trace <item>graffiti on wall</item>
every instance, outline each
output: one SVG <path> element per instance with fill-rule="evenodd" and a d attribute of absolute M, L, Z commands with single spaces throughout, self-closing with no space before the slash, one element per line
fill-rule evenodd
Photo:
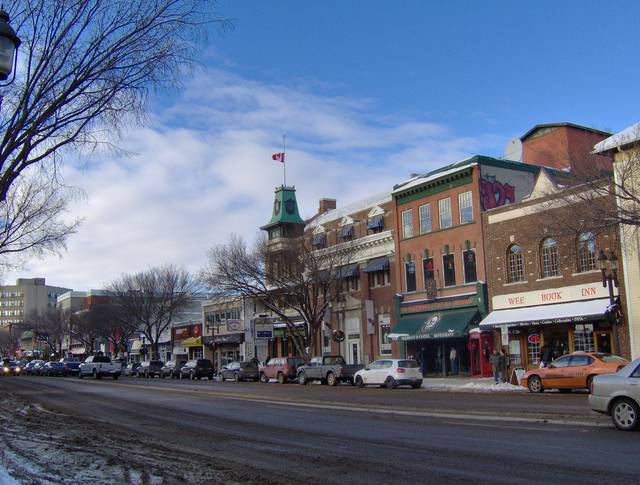
<path fill-rule="evenodd" d="M 507 183 L 503 183 L 497 180 L 496 176 L 482 176 L 480 184 L 482 205 L 485 210 L 516 202 L 516 190 L 514 186 Z"/>

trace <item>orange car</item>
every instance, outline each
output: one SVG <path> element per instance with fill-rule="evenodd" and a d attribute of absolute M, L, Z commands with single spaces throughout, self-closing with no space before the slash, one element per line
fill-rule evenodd
<path fill-rule="evenodd" d="M 532 392 L 542 392 L 546 389 L 554 388 L 564 390 L 589 388 L 594 375 L 614 373 L 626 365 L 628 361 L 615 355 L 600 353 L 574 352 L 574 353 L 562 356 L 552 362 L 545 368 L 538 368 L 527 371 L 522 378 L 521 384 Z"/>

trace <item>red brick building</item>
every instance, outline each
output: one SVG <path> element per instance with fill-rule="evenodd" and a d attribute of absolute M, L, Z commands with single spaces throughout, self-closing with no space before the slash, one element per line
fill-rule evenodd
<path fill-rule="evenodd" d="M 512 205 L 487 211 L 482 214 L 487 278 L 491 312 L 480 324 L 481 329 L 499 329 L 496 333 L 497 340 L 508 353 L 510 366 L 529 368 L 539 365 L 542 345 L 549 344 L 555 356 L 578 350 L 611 352 L 629 356 L 628 327 L 611 322 L 609 291 L 602 285 L 602 276 L 598 266 L 598 253 L 621 255 L 617 225 L 597 233 L 586 230 L 577 234 L 558 223 L 586 209 L 575 206 L 582 203 L 563 197 L 562 191 L 543 169 L 530 197 Z M 615 290 L 615 296 L 624 295 L 623 276 L 619 270 L 620 287 Z M 555 195 L 550 195 L 549 187 L 555 187 Z"/>

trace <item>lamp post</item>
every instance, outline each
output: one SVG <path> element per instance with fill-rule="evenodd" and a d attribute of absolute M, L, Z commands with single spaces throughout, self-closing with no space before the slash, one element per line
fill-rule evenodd
<path fill-rule="evenodd" d="M 0 8 L 0 81 L 6 81 L 12 73 L 13 75 L 11 80 L 0 86 L 7 86 L 15 80 L 15 76 L 17 61 L 17 54 L 21 41 L 14 30 L 9 24 L 10 18 L 8 14 L 5 10 Z M 2 99 L 0 94 L 0 104 Z"/>
<path fill-rule="evenodd" d="M 618 269 L 618 258 L 613 252 L 609 252 L 609 256 L 605 255 L 604 251 L 600 250 L 598 261 L 599 268 L 602 274 L 602 281 L 603 287 L 608 287 L 609 295 L 609 302 L 611 307 L 615 304 L 619 304 L 619 295 L 616 299 L 614 295 L 614 287 L 619 288 L 619 283 L 617 271 Z M 611 320 L 613 328 L 615 352 L 620 353 L 618 335 L 618 324 L 621 320 L 621 314 L 617 308 L 614 315 L 617 316 Z"/>

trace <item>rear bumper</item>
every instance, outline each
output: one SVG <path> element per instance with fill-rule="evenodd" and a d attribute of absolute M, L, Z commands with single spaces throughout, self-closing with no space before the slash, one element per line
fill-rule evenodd
<path fill-rule="evenodd" d="M 608 409 L 610 401 L 610 397 L 606 396 L 601 396 L 590 394 L 588 399 L 590 407 L 594 411 L 601 413 L 608 414 Z"/>
<path fill-rule="evenodd" d="M 423 379 L 421 378 L 407 378 L 405 379 L 396 379 L 395 381 L 397 385 L 414 385 L 418 384 L 422 385 Z"/>

